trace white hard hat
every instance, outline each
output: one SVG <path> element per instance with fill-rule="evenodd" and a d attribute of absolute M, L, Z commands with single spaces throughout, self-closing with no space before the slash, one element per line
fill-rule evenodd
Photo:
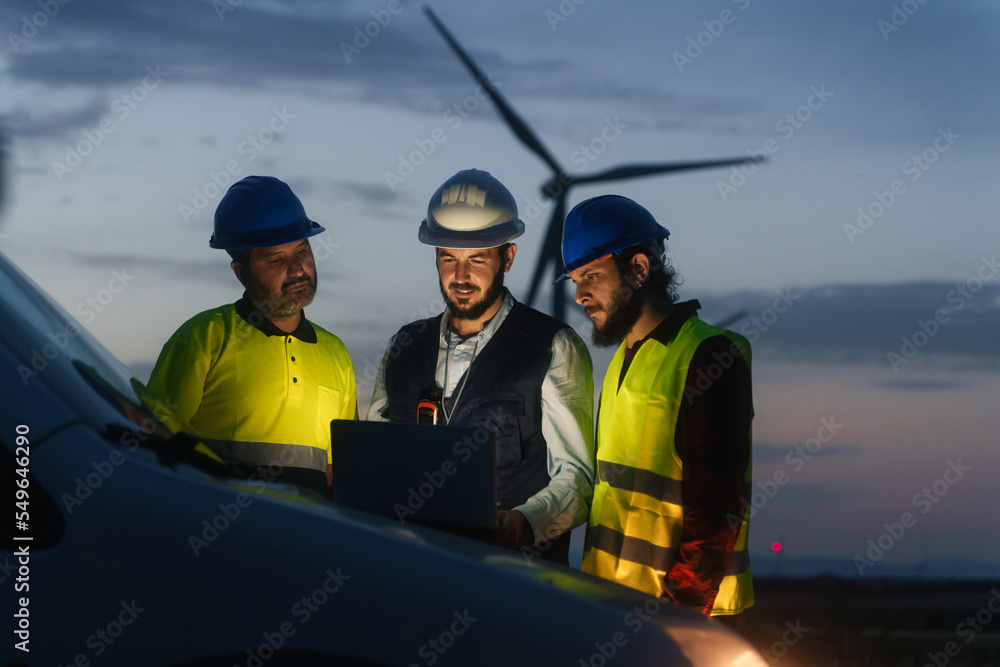
<path fill-rule="evenodd" d="M 522 235 L 525 229 L 524 223 L 519 219 L 514 198 L 504 185 L 487 172 L 482 170 L 468 169 L 457 173 L 438 188 L 430 200 L 426 219 L 421 224 L 417 238 L 424 244 L 438 247 L 476 249 L 498 247 Z"/>

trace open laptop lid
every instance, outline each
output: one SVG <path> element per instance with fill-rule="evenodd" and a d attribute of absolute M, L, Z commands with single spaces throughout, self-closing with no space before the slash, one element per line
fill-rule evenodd
<path fill-rule="evenodd" d="M 331 424 L 333 471 L 333 493 L 336 504 L 405 522 L 456 527 L 493 528 L 496 524 L 495 433 L 485 428 L 343 420 L 333 420 Z"/>

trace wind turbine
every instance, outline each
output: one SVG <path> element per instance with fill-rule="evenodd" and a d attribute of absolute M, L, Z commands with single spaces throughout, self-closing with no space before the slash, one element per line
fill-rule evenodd
<path fill-rule="evenodd" d="M 486 90 L 498 111 L 519 140 L 552 169 L 553 176 L 542 187 L 543 196 L 554 201 L 554 207 L 527 298 L 527 305 L 533 305 L 546 268 L 551 265 L 553 282 L 562 273 L 561 242 L 562 224 L 566 214 L 566 200 L 571 187 L 578 184 L 606 182 L 673 172 L 727 166 L 749 162 L 762 162 L 765 158 L 749 157 L 666 163 L 639 164 L 616 167 L 596 174 L 580 175 L 569 174 L 552 155 L 526 123 L 516 112 L 429 7 L 424 6 L 424 11 L 435 27 L 480 85 Z M 552 316 L 565 321 L 565 291 L 562 283 L 553 286 Z"/>

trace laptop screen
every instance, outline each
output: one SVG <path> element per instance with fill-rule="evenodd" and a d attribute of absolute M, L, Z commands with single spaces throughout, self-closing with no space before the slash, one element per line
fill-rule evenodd
<path fill-rule="evenodd" d="M 336 504 L 401 521 L 446 527 L 493 528 L 496 524 L 496 491 L 495 436 L 491 429 L 406 423 L 333 420 L 331 426 L 334 500 Z"/>

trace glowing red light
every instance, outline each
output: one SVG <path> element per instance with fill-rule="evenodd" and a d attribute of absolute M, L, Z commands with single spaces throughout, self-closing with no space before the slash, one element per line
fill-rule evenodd
<path fill-rule="evenodd" d="M 777 542 L 776 542 L 772 544 L 772 551 L 776 552 L 780 552 L 782 548 L 781 544 Z"/>

